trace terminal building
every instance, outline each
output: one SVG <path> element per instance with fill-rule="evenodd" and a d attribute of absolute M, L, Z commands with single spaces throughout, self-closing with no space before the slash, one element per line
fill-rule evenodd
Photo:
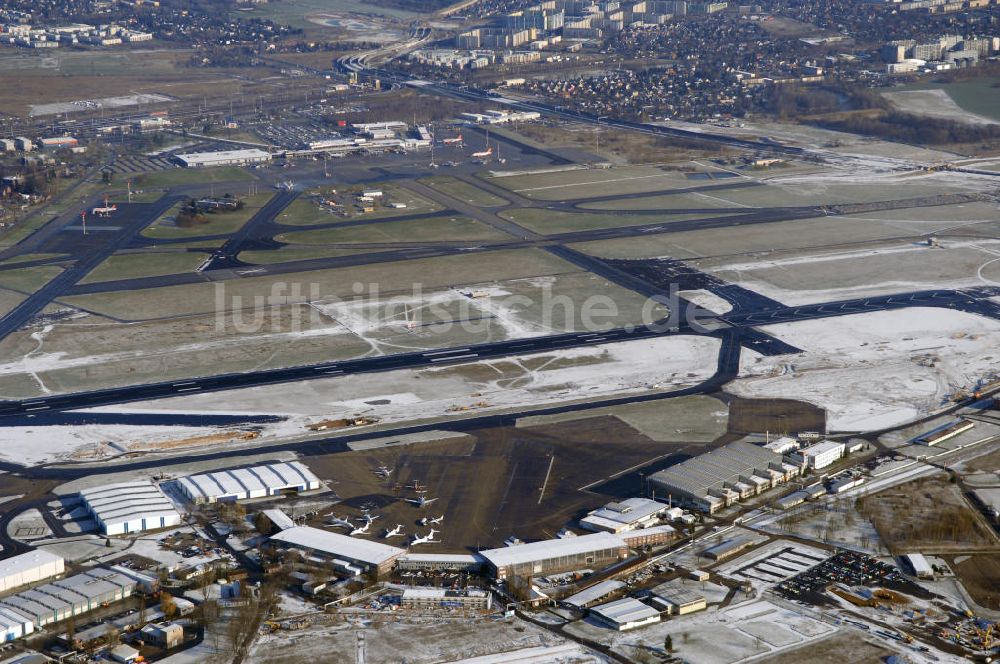
<path fill-rule="evenodd" d="M 408 553 L 398 559 L 397 568 L 401 571 L 444 571 L 477 572 L 482 568 L 483 560 L 480 556 L 472 554 L 425 553 Z"/>
<path fill-rule="evenodd" d="M 581 527 L 590 531 L 601 532 L 620 533 L 646 527 L 657 523 L 670 510 L 670 506 L 647 498 L 638 497 L 611 503 L 591 512 L 579 522 Z"/>
<path fill-rule="evenodd" d="M 16 588 L 38 582 L 65 573 L 64 558 L 41 549 L 0 560 L 0 593 L 5 593 Z"/>
<path fill-rule="evenodd" d="M 189 168 L 228 166 L 241 166 L 269 162 L 272 158 L 271 153 L 258 149 L 241 149 L 224 151 L 178 154 L 174 158 L 182 166 Z"/>
<path fill-rule="evenodd" d="M 283 530 L 270 538 L 270 542 L 280 546 L 299 549 L 314 557 L 324 561 L 332 562 L 335 568 L 347 570 L 358 567 L 363 571 L 374 571 L 378 577 L 386 574 L 392 570 L 397 560 L 405 553 L 404 549 L 307 526 L 298 526 Z"/>
<path fill-rule="evenodd" d="M 480 555 L 486 562 L 487 567 L 499 581 L 513 577 L 529 577 L 592 567 L 604 567 L 625 559 L 628 555 L 628 547 L 624 540 L 610 533 L 604 532 L 573 537 L 542 541 L 481 551 Z"/>
<path fill-rule="evenodd" d="M 178 482 L 180 489 L 188 499 L 197 504 L 223 502 L 233 502 L 238 500 L 269 497 L 320 489 L 323 483 L 303 464 L 297 461 L 272 463 L 245 468 L 229 469 L 181 478 Z"/>
<path fill-rule="evenodd" d="M 733 442 L 653 474 L 648 477 L 648 489 L 654 497 L 668 498 L 671 503 L 678 503 L 698 509 L 711 514 L 737 502 L 757 495 L 800 474 L 803 468 L 786 460 L 782 455 L 760 446 L 742 442 Z"/>
<path fill-rule="evenodd" d="M 181 523 L 181 516 L 161 489 L 146 480 L 113 484 L 84 490 L 79 493 L 87 509 L 99 526 L 103 535 L 120 535 L 176 526 Z"/>

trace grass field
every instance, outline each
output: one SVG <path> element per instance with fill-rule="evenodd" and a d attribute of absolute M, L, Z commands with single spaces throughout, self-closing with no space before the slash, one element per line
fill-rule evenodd
<path fill-rule="evenodd" d="M 33 293 L 47 283 L 61 272 L 61 268 L 54 266 L 38 266 L 0 272 L 0 288 L 5 288 L 26 293 Z"/>
<path fill-rule="evenodd" d="M 62 254 L 30 253 L 17 256 L 1 261 L 0 260 L 0 265 L 15 265 L 21 263 L 60 257 Z"/>
<path fill-rule="evenodd" d="M 318 248 L 311 249 L 297 248 L 283 248 L 271 251 L 263 250 L 245 251 L 239 253 L 238 259 L 245 262 L 255 264 L 271 264 L 312 259 L 344 256 L 365 253 L 361 250 Z"/>
<path fill-rule="evenodd" d="M 625 227 L 648 224 L 664 224 L 698 218 L 704 215 L 663 214 L 637 215 L 620 215 L 609 213 L 568 212 L 535 208 L 517 208 L 503 211 L 498 214 L 503 217 L 541 234 L 550 235 L 562 233 L 600 229 Z"/>
<path fill-rule="evenodd" d="M 286 233 L 275 238 L 280 241 L 298 245 L 337 243 L 399 242 L 469 241 L 473 242 L 508 239 L 506 235 L 479 222 L 465 217 L 434 217 L 434 218 L 381 223 L 361 226 Z"/>
<path fill-rule="evenodd" d="M 226 167 L 196 169 L 178 168 L 145 174 L 133 185 L 137 187 L 153 188 L 216 183 L 245 182 L 257 179 L 247 171 L 238 167 L 230 166 Z M 229 193 L 237 195 L 246 188 L 240 187 Z"/>
<path fill-rule="evenodd" d="M 952 553 L 959 549 L 965 553 L 984 548 L 993 549 L 997 544 L 997 537 L 965 499 L 960 488 L 944 479 L 937 478 L 916 481 L 861 498 L 858 502 L 859 511 L 872 522 L 882 539 L 893 553 L 919 552 L 930 553 Z"/>
<path fill-rule="evenodd" d="M 583 169 L 492 178 L 491 183 L 533 199 L 544 200 L 569 200 L 599 196 L 662 191 L 666 194 L 675 189 L 711 183 L 711 181 L 691 181 L 683 173 L 649 166 L 626 166 L 607 169 Z"/>
<path fill-rule="evenodd" d="M 508 201 L 456 178 L 447 176 L 426 178 L 420 181 L 439 191 L 455 198 L 479 207 L 498 207 L 508 204 Z"/>
<path fill-rule="evenodd" d="M 983 554 L 964 557 L 960 563 L 952 562 L 951 567 L 956 573 L 965 588 L 977 603 L 987 608 L 995 610 L 1000 609 L 1000 558 L 994 554 Z"/>
<path fill-rule="evenodd" d="M 308 225 L 358 219 L 380 219 L 439 211 L 442 207 L 404 187 L 379 183 L 375 183 L 364 187 L 350 187 L 338 189 L 339 200 L 344 201 L 346 215 L 342 216 L 334 214 L 308 198 L 299 198 L 276 218 L 277 222 L 285 225 L 294 226 Z M 378 189 L 383 191 L 382 205 L 372 212 L 364 213 L 356 210 L 353 204 L 354 195 L 363 189 Z M 389 208 L 389 202 L 405 204 L 404 208 Z"/>
<path fill-rule="evenodd" d="M 275 283 L 320 284 L 322 297 L 352 297 L 354 283 L 377 285 L 382 293 L 410 292 L 415 284 L 430 289 L 491 280 L 504 280 L 576 272 L 576 267 L 541 250 L 527 249 L 472 255 L 459 255 L 282 275 L 244 278 L 224 284 L 228 296 L 241 296 L 246 301 L 253 301 L 253 295 L 269 295 Z M 204 283 L 151 289 L 77 296 L 63 299 L 67 303 L 117 318 L 132 320 L 198 314 L 212 314 L 215 310 L 216 284 Z"/>
<path fill-rule="evenodd" d="M 81 283 L 119 280 L 192 272 L 207 259 L 207 255 L 199 252 L 166 252 L 164 253 L 146 253 L 118 255 L 110 257 L 84 278 Z"/>
<path fill-rule="evenodd" d="M 267 192 L 243 199 L 244 207 L 238 211 L 209 214 L 205 215 L 207 223 L 199 224 L 188 227 L 178 227 L 174 221 L 177 214 L 183 206 L 183 202 L 177 204 L 158 219 L 141 234 L 145 237 L 156 239 L 169 239 L 201 236 L 235 232 L 240 228 L 264 205 L 274 196 L 271 192 Z"/>
<path fill-rule="evenodd" d="M 925 82 L 901 87 L 900 90 L 917 90 L 940 89 L 945 91 L 962 109 L 975 114 L 985 116 L 1000 121 L 1000 78 L 985 76 L 976 78 L 949 83 Z"/>

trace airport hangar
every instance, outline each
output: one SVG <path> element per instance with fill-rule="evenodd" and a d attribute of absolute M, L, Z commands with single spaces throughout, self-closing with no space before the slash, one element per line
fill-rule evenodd
<path fill-rule="evenodd" d="M 182 519 L 174 505 L 160 488 L 147 481 L 133 481 L 97 487 L 81 491 L 80 495 L 87 509 L 99 526 L 103 535 L 120 535 L 180 525 Z"/>
<path fill-rule="evenodd" d="M 801 474 L 803 467 L 793 463 L 786 457 L 760 446 L 744 442 L 733 442 L 648 476 L 647 487 L 653 496 L 668 496 L 671 502 L 679 502 L 711 514 L 736 502 L 756 495 Z"/>
<path fill-rule="evenodd" d="M 604 567 L 626 559 L 628 555 L 628 545 L 621 537 L 605 532 L 530 543 L 480 551 L 479 555 L 486 561 L 488 568 L 499 581 L 513 577 L 529 577 L 585 568 L 591 566 Z"/>
<path fill-rule="evenodd" d="M 402 549 L 377 542 L 366 540 L 307 526 L 295 526 L 281 531 L 270 538 L 270 542 L 280 546 L 299 549 L 313 556 L 333 562 L 335 566 L 343 568 L 356 565 L 365 571 L 374 570 L 379 577 L 391 572 L 396 562 L 406 551 Z"/>
<path fill-rule="evenodd" d="M 266 464 L 244 468 L 228 469 L 183 477 L 178 480 L 178 485 L 184 495 L 194 504 L 225 502 L 282 495 L 295 492 L 302 492 L 322 488 L 322 483 L 306 466 L 297 461 Z"/>

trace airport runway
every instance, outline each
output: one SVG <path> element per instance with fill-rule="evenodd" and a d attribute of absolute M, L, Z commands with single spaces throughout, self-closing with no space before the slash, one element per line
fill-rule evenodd
<path fill-rule="evenodd" d="M 669 329 L 665 321 L 649 326 L 616 328 L 601 332 L 576 332 L 471 345 L 460 347 L 345 360 L 311 365 L 200 377 L 189 379 L 0 402 L 0 418 L 16 417 L 56 410 L 71 410 L 186 395 L 358 374 L 464 363 L 509 356 L 549 352 L 561 349 L 685 334 L 705 334 L 721 337 L 738 348 L 742 343 L 759 352 L 779 352 L 781 347 L 773 347 L 769 337 L 752 328 L 757 326 L 911 307 L 945 307 L 1000 319 L 1000 305 L 985 298 L 1000 295 L 1000 287 L 963 290 L 934 290 L 765 310 L 700 317 L 704 324 L 718 323 L 718 328 L 693 327 L 681 318 L 677 328 Z"/>

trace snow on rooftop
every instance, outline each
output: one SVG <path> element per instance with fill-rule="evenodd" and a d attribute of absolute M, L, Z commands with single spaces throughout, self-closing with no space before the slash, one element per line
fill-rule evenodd
<path fill-rule="evenodd" d="M 619 537 L 610 533 L 602 532 L 570 538 L 547 540 L 525 544 L 481 551 L 480 555 L 487 559 L 490 563 L 499 568 L 559 557 L 578 555 L 601 550 L 626 547 L 625 542 Z"/>
<path fill-rule="evenodd" d="M 303 548 L 329 555 L 373 565 L 378 565 L 404 553 L 403 549 L 379 543 L 330 532 L 307 526 L 298 526 L 284 530 L 271 537 L 271 541 L 281 542 L 291 546 Z"/>
<path fill-rule="evenodd" d="M 620 624 L 646 620 L 660 615 L 658 611 L 633 598 L 625 598 L 593 608 L 592 612 L 612 622 Z"/>
<path fill-rule="evenodd" d="M 0 560 L 0 578 L 22 573 L 50 563 L 58 563 L 63 561 L 62 557 L 44 550 L 36 549 L 23 554 Z"/>

